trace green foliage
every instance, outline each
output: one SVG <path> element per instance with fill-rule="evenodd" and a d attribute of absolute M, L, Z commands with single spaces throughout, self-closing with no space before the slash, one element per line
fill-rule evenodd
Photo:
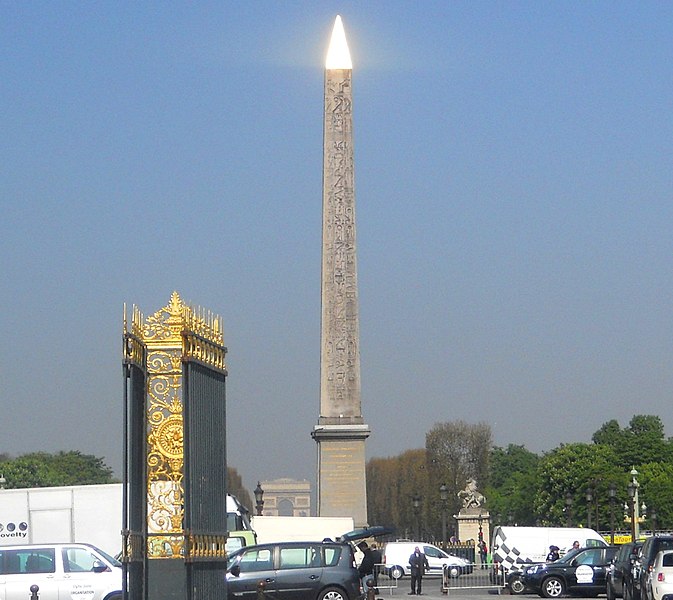
<path fill-rule="evenodd" d="M 670 500 L 673 496 L 673 464 L 669 461 L 643 464 L 636 468 L 639 472 L 638 479 L 640 486 L 640 494 L 641 500 L 645 500 L 647 507 L 646 514 L 649 519 L 646 523 L 646 527 L 651 528 L 656 524 L 657 528 L 663 528 L 670 529 L 673 522 L 673 505 Z M 651 518 L 653 509 L 656 515 L 656 523 L 653 523 Z"/>
<path fill-rule="evenodd" d="M 12 488 L 45 487 L 75 485 L 102 484 L 114 482 L 112 469 L 106 466 L 102 458 L 83 454 L 77 451 L 61 452 L 54 454 L 42 452 L 26 454 L 14 459 L 6 460 L 0 464 L 0 469 L 6 480 L 6 488 Z"/>
<path fill-rule="evenodd" d="M 591 521 L 592 528 L 604 527 L 609 530 L 609 488 L 612 483 L 622 496 L 626 494 L 626 482 L 627 474 L 617 465 L 617 458 L 612 448 L 604 445 L 576 443 L 561 446 L 543 456 L 540 462 L 537 481 L 538 492 L 535 501 L 534 511 L 543 525 L 566 525 L 571 526 L 586 525 Z M 591 490 L 591 500 L 587 500 L 587 492 Z M 596 523 L 596 514 L 599 519 L 598 527 Z"/>
<path fill-rule="evenodd" d="M 492 520 L 495 524 L 503 524 L 534 525 L 536 520 L 533 508 L 534 501 L 537 490 L 536 485 L 536 473 L 540 461 L 539 456 L 521 446 L 511 444 L 505 449 L 497 447 L 492 448 L 490 455 L 489 476 L 489 484 L 485 489 L 485 493 Z"/>
<path fill-rule="evenodd" d="M 632 466 L 646 463 L 670 460 L 672 451 L 670 440 L 665 440 L 663 423 L 659 417 L 650 415 L 634 415 L 627 428 L 621 429 L 617 421 L 613 420 L 607 422 L 593 435 L 592 439 L 595 444 L 609 446 L 615 453 L 617 464 L 624 470 L 630 470 Z"/>
<path fill-rule="evenodd" d="M 607 445 L 615 448 L 619 447 L 622 436 L 622 431 L 618 421 L 613 419 L 603 424 L 600 429 L 593 434 L 592 439 L 593 443 L 596 444 Z"/>
<path fill-rule="evenodd" d="M 469 425 L 461 421 L 437 424 L 426 436 L 426 449 L 408 451 L 397 457 L 370 460 L 367 465 L 368 506 L 370 523 L 396 526 L 398 536 L 413 536 L 418 526 L 426 540 L 441 539 L 442 506 L 439 500 L 439 486 L 444 482 L 449 489 L 448 528 L 450 533 L 456 525 L 451 516 L 460 509 L 456 493 L 465 486 L 466 477 L 476 478 L 479 490 L 486 496 L 486 509 L 490 511 L 492 524 L 586 526 L 590 522 L 593 529 L 625 531 L 628 527 L 624 520 L 623 507 L 628 498 L 629 473 L 634 466 L 639 471 L 640 500 L 656 510 L 658 530 L 673 528 L 673 440 L 664 438 L 664 428 L 660 417 L 636 414 L 624 429 L 616 420 L 607 421 L 592 436 L 592 443 L 563 444 L 540 457 L 522 446 L 510 445 L 506 448 L 491 447 L 490 428 L 486 425 Z M 419 515 L 414 512 L 411 500 L 416 493 L 423 499 Z M 645 521 L 644 528 L 652 528 L 652 521 Z M 611 500 L 610 488 L 616 493 Z"/>

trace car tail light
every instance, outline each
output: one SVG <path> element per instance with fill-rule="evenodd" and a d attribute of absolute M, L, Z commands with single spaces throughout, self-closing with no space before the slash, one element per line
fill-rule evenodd
<path fill-rule="evenodd" d="M 657 581 L 659 582 L 663 582 L 665 581 L 665 577 L 664 573 L 659 572 L 657 576 Z"/>

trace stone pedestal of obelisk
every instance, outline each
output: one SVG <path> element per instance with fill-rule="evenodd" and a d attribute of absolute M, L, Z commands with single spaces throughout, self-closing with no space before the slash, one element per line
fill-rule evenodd
<path fill-rule="evenodd" d="M 356 245 L 352 109 L 352 66 L 341 19 L 337 16 L 326 60 L 324 98 L 323 210 L 321 349 L 321 389 L 319 422 L 311 434 L 318 446 L 317 502 L 318 516 L 344 516 L 353 518 L 356 526 L 367 525 L 367 510 L 365 468 L 365 441 L 370 432 L 361 415 L 361 397 Z"/>

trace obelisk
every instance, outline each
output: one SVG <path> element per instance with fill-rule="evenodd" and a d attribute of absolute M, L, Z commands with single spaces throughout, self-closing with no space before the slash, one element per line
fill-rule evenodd
<path fill-rule="evenodd" d="M 317 479 L 317 510 L 319 516 L 353 517 L 356 526 L 367 525 L 367 511 L 365 465 L 365 441 L 371 431 L 364 422 L 361 409 L 361 397 L 356 242 L 352 99 L 352 64 L 341 18 L 337 15 L 326 59 L 324 87 L 322 269 L 321 282 L 321 383 L 319 420 L 312 433 L 318 452 Z"/>

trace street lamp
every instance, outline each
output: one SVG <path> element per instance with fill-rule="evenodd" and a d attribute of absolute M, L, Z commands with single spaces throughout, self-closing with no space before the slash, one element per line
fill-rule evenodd
<path fill-rule="evenodd" d="M 615 482 L 611 482 L 609 489 L 610 511 L 611 544 L 614 545 L 615 526 L 614 517 L 614 508 L 616 497 L 617 492 Z"/>
<path fill-rule="evenodd" d="M 448 490 L 447 486 L 443 483 L 439 488 L 440 498 L 441 503 L 442 523 L 442 541 L 445 547 L 447 543 L 447 510 L 446 512 L 448 497 Z"/>
<path fill-rule="evenodd" d="M 420 514 L 421 498 L 417 495 L 412 496 L 412 505 L 416 518 L 416 540 L 419 541 L 420 539 Z"/>
<path fill-rule="evenodd" d="M 481 513 L 479 513 L 478 520 L 479 529 L 478 532 L 478 541 L 481 542 L 483 541 L 483 517 Z"/>
<path fill-rule="evenodd" d="M 567 527 L 572 527 L 572 514 L 573 498 L 571 493 L 567 492 L 565 499 L 566 514 L 567 522 Z"/>
<path fill-rule="evenodd" d="M 592 508 L 591 504 L 593 499 L 593 491 L 591 487 L 589 487 L 586 492 L 587 510 L 587 526 L 590 530 L 592 525 L 591 520 Z"/>
<path fill-rule="evenodd" d="M 638 492 L 639 484 L 636 477 L 638 473 L 634 468 L 631 472 L 632 479 L 631 480 L 627 487 L 630 504 L 629 508 L 631 525 L 631 533 L 632 541 L 636 541 L 639 536 L 639 515 Z"/>
<path fill-rule="evenodd" d="M 254 495 L 256 504 L 256 512 L 257 516 L 263 516 L 263 510 L 264 502 L 263 498 L 264 494 L 264 490 L 261 486 L 261 484 L 259 480 L 254 491 Z"/>

